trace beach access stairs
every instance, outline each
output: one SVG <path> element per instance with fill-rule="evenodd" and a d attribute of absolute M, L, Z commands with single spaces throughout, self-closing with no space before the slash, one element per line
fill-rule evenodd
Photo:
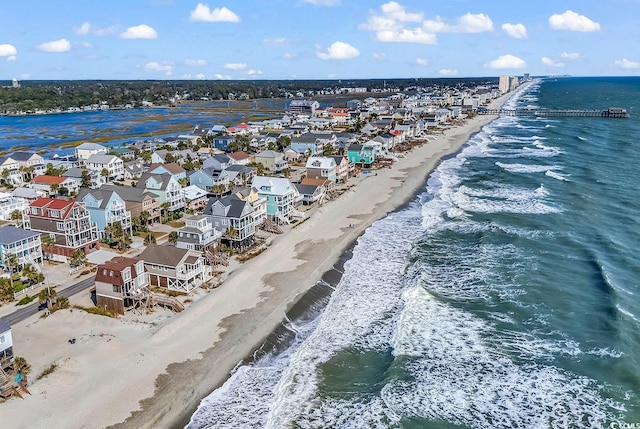
<path fill-rule="evenodd" d="M 183 304 L 180 301 L 173 297 L 168 296 L 158 293 L 153 293 L 153 291 L 150 295 L 151 300 L 154 305 L 158 305 L 172 310 L 175 312 L 182 312 L 185 308 Z"/>
<path fill-rule="evenodd" d="M 24 395 L 32 395 L 27 388 L 27 380 L 26 376 L 22 376 L 22 379 L 20 383 L 13 381 L 9 375 L 0 367 L 0 398 L 7 399 L 16 396 L 24 400 Z"/>

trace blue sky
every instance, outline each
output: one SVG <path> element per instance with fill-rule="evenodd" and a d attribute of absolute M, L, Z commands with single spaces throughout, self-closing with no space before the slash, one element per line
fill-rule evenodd
<path fill-rule="evenodd" d="M 437 1 L 415 0 L 389 1 L 351 0 L 227 0 L 220 1 L 160 0 L 23 0 L 0 2 L 0 79 L 282 79 L 330 79 L 498 76 L 502 74 L 523 75 L 571 74 L 577 76 L 631 76 L 640 74 L 640 24 L 640 0 L 586 0 L 490 1 L 454 0 Z"/>

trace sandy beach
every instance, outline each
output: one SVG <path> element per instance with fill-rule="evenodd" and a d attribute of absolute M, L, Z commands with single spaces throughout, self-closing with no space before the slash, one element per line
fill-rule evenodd
<path fill-rule="evenodd" d="M 62 310 L 45 319 L 34 317 L 12 327 L 16 355 L 26 357 L 33 367 L 29 388 L 32 394 L 24 399 L 14 399 L 0 405 L 3 428 L 59 427 L 64 428 L 156 428 L 183 427 L 201 400 L 227 379 L 231 370 L 256 349 L 281 321 L 286 311 L 333 266 L 340 256 L 368 226 L 408 201 L 424 186 L 426 178 L 443 156 L 457 152 L 470 136 L 496 117 L 480 114 L 407 153 L 392 166 L 355 179 L 355 186 L 338 198 L 316 209 L 308 220 L 282 235 L 273 237 L 268 250 L 247 262 L 236 267 L 220 287 L 201 293 L 182 313 L 117 319 L 91 315 L 79 310 Z M 35 381 L 37 375 L 53 364 L 58 365 L 54 373 Z M 505 97 L 493 101 L 492 107 L 498 107 Z M 72 304 L 87 297 L 73 297 Z M 76 338 L 75 345 L 67 341 Z"/>

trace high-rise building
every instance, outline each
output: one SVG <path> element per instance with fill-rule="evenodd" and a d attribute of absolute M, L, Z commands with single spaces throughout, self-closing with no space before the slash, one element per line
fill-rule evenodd
<path fill-rule="evenodd" d="M 510 91 L 510 77 L 506 75 L 501 75 L 499 79 L 499 89 L 501 93 L 506 93 Z"/>

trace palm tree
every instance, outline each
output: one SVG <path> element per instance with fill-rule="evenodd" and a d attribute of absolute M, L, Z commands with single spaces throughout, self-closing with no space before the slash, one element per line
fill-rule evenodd
<path fill-rule="evenodd" d="M 109 170 L 107 168 L 103 168 L 100 173 L 101 176 L 105 178 L 105 181 L 107 181 L 109 177 Z"/>
<path fill-rule="evenodd" d="M 9 276 L 12 298 L 15 299 L 15 291 L 13 283 L 13 279 L 14 271 L 18 266 L 19 262 L 17 256 L 11 253 L 5 253 L 3 260 L 5 268 L 7 268 L 9 272 Z"/>
<path fill-rule="evenodd" d="M 150 233 L 144 237 L 144 243 L 145 245 L 154 244 L 156 243 L 156 239 L 155 236 Z"/>
<path fill-rule="evenodd" d="M 86 255 L 82 249 L 78 249 L 71 255 L 70 260 L 70 264 L 72 267 L 76 267 L 86 263 L 87 260 Z"/>
<path fill-rule="evenodd" d="M 0 176 L 5 184 L 8 184 L 8 179 L 10 174 L 9 170 L 5 168 L 1 171 Z"/>
<path fill-rule="evenodd" d="M 12 211 L 10 216 L 11 220 L 17 221 L 16 222 L 16 226 L 20 228 L 22 227 L 22 212 L 19 210 L 15 210 L 13 211 Z"/>
<path fill-rule="evenodd" d="M 41 235 L 41 239 L 42 247 L 43 248 L 46 259 L 49 259 L 49 256 L 48 256 L 51 252 L 55 245 L 55 240 L 52 236 L 48 234 L 43 234 L 45 235 Z"/>
<path fill-rule="evenodd" d="M 39 303 L 43 304 L 46 303 L 48 311 L 52 311 L 53 303 L 57 297 L 57 293 L 55 288 L 48 287 L 41 290 L 38 296 Z"/>
<path fill-rule="evenodd" d="M 171 244 L 175 245 L 176 244 L 178 239 L 178 235 L 177 231 L 171 231 L 168 236 L 168 240 Z"/>
<path fill-rule="evenodd" d="M 168 216 L 169 208 L 170 206 L 168 202 L 165 202 L 161 204 L 160 208 L 162 209 L 163 217 L 167 218 L 166 219 L 166 220 L 162 222 L 168 221 Z"/>
<path fill-rule="evenodd" d="M 60 185 L 56 183 L 54 183 L 50 185 L 50 190 L 53 195 L 56 196 L 60 187 Z"/>
<path fill-rule="evenodd" d="M 89 188 L 91 185 L 91 175 L 88 170 L 83 170 L 81 174 L 81 186 L 84 187 Z"/>
<path fill-rule="evenodd" d="M 149 219 L 151 216 L 150 212 L 146 211 L 142 211 L 139 216 L 140 221 L 141 225 L 145 226 L 145 228 L 148 224 Z"/>

